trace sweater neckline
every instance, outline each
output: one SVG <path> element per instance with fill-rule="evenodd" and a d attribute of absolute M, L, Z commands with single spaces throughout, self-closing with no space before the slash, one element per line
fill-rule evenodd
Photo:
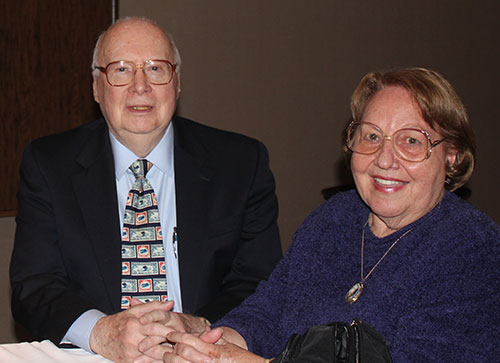
<path fill-rule="evenodd" d="M 374 234 L 368 224 L 365 228 L 365 242 L 372 243 L 378 245 L 384 245 L 388 243 L 393 241 L 401 236 L 405 233 L 410 229 L 415 229 L 410 234 L 418 233 L 419 227 L 424 224 L 429 220 L 433 220 L 433 223 L 437 222 L 434 217 L 438 215 L 442 208 L 443 203 L 447 203 L 450 194 L 446 192 L 442 199 L 433 209 L 423 216 L 415 221 L 384 237 L 379 237 Z M 370 214 L 370 210 L 368 208 L 368 212 L 364 216 L 362 221 L 360 225 L 360 234 L 361 236 L 362 229 L 368 219 Z"/>

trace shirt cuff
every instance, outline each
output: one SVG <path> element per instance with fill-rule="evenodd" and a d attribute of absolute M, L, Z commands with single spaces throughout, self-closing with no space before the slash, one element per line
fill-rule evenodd
<path fill-rule="evenodd" d="M 89 352 L 93 352 L 90 347 L 90 336 L 93 329 L 98 320 L 107 315 L 96 309 L 91 309 L 82 314 L 78 319 L 74 321 L 70 328 L 68 330 L 61 343 L 64 342 L 68 342 L 81 348 Z"/>

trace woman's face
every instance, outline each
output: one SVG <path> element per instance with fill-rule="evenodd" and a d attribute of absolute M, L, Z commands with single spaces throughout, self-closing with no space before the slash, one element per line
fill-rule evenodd
<path fill-rule="evenodd" d="M 390 229 L 398 229 L 415 221 L 430 211 L 444 196 L 445 167 L 447 160 L 454 161 L 455 153 L 447 153 L 445 141 L 432 149 L 431 157 L 421 162 L 409 162 L 398 158 L 394 152 L 390 142 L 386 140 L 382 148 L 374 154 L 368 155 L 353 153 L 351 160 L 351 167 L 356 186 L 362 198 L 371 209 L 372 213 Z M 432 142 L 443 138 L 425 122 L 417 105 L 410 94 L 402 87 L 391 86 L 378 91 L 373 97 L 366 109 L 362 121 L 377 125 L 388 137 L 401 128 L 416 128 L 429 132 Z"/>

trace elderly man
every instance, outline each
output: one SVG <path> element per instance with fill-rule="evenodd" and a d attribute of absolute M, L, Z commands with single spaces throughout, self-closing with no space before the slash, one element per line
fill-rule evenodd
<path fill-rule="evenodd" d="M 139 343 L 148 336 L 148 342 L 163 343 L 169 330 L 164 319 L 183 319 L 183 324 L 195 330 L 201 330 L 208 320 L 216 320 L 253 292 L 259 281 L 267 277 L 282 255 L 276 222 L 277 208 L 273 175 L 269 169 L 267 152 L 261 143 L 243 136 L 210 128 L 174 115 L 177 101 L 181 91 L 179 54 L 172 41 L 158 26 L 146 19 L 130 18 L 114 23 L 98 40 L 94 54 L 93 75 L 93 91 L 104 118 L 63 133 L 36 140 L 27 147 L 22 161 L 16 236 L 11 263 L 12 309 L 15 319 L 27 328 L 36 339 L 51 339 L 54 343 L 69 342 L 117 361 L 161 358 L 161 344 L 142 352 Z M 168 315 L 173 304 L 176 312 L 186 312 L 203 318 L 182 314 Z"/>

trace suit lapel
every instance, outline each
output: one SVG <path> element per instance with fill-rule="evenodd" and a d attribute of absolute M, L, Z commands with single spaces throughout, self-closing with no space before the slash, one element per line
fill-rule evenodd
<path fill-rule="evenodd" d="M 119 310 L 120 304 L 120 272 L 121 240 L 117 205 L 116 186 L 114 168 L 114 162 L 107 128 L 104 122 L 89 136 L 89 141 L 76 160 L 82 167 L 81 172 L 73 176 L 73 184 L 75 192 L 86 226 L 94 250 L 96 266 L 100 271 L 110 301 L 110 305 L 113 311 Z"/>
<path fill-rule="evenodd" d="M 95 254 L 96 267 L 100 270 L 113 312 L 120 309 L 120 272 L 121 240 L 117 204 L 114 162 L 107 128 L 104 121 L 101 126 L 95 129 L 76 161 L 82 166 L 81 172 L 73 176 L 73 185 L 77 198 Z M 195 129 L 186 120 L 176 117 L 174 121 L 174 159 L 176 194 L 177 228 L 179 237 L 179 265 L 181 289 L 184 311 L 192 311 L 200 290 L 196 289 L 199 272 L 194 266 L 200 265 L 199 260 L 203 258 L 199 252 L 198 244 L 202 241 L 207 229 L 207 219 L 203 212 L 207 203 L 212 175 L 212 171 L 209 165 L 209 154 Z"/>
<path fill-rule="evenodd" d="M 174 157 L 176 200 L 177 224 L 179 243 L 179 261 L 180 281 L 184 312 L 193 312 L 193 307 L 199 293 L 196 281 L 199 277 L 199 272 L 194 266 L 200 266 L 198 260 L 202 257 L 198 245 L 203 239 L 206 229 L 207 218 L 202 212 L 207 210 L 204 206 L 208 201 L 209 189 L 212 175 L 212 171 L 208 165 L 208 159 L 209 155 L 198 135 L 187 121 L 176 117 L 173 124 L 174 128 Z"/>

